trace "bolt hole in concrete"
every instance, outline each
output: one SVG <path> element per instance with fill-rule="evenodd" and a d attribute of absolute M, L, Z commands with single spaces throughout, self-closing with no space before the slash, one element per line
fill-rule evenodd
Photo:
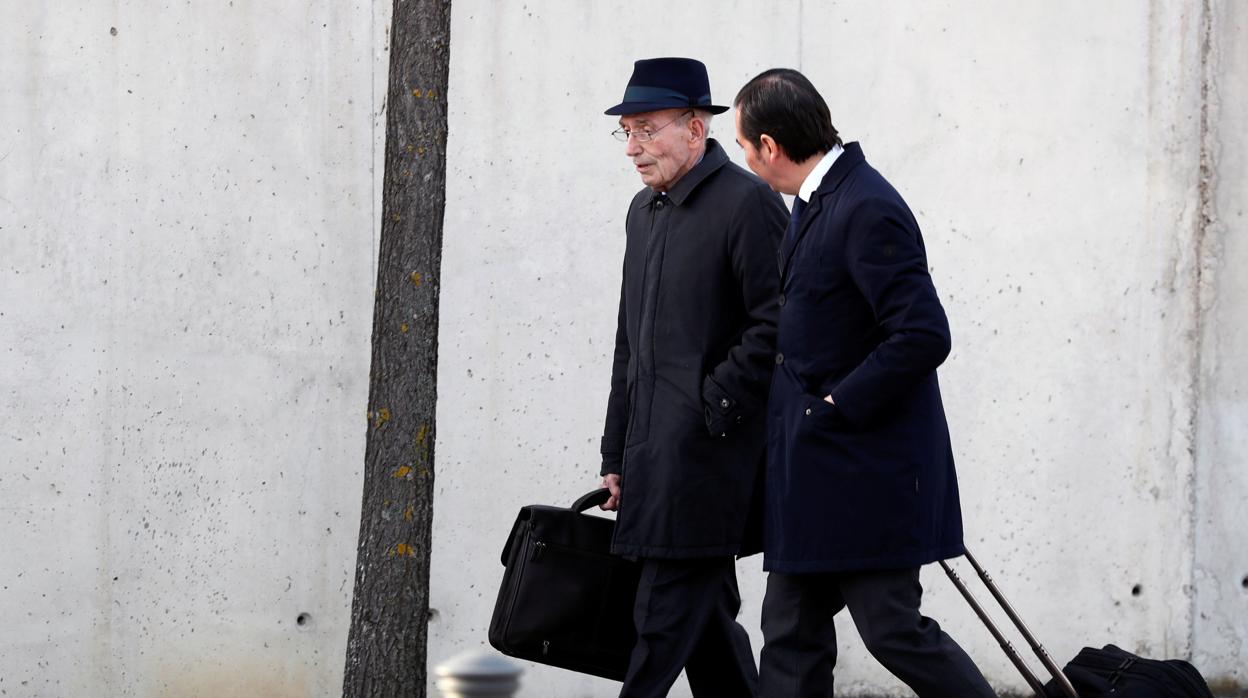
<path fill-rule="evenodd" d="M 1241 585 L 1244 589 L 1248 590 L 1248 576 L 1245 576 L 1241 581 Z"/>
<path fill-rule="evenodd" d="M 1131 592 L 1132 595 L 1137 597 L 1141 595 L 1142 591 L 1142 586 L 1139 584 L 1137 584 L 1132 587 Z"/>
<path fill-rule="evenodd" d="M 299 614 L 296 619 L 296 624 L 300 627 L 307 627 L 311 625 L 312 619 L 311 615 L 305 612 Z"/>

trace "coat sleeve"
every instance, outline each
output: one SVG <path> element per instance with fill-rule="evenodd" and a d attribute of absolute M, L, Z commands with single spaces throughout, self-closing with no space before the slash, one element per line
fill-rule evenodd
<path fill-rule="evenodd" d="M 948 321 L 929 274 L 926 257 L 917 224 L 903 203 L 887 199 L 870 199 L 860 203 L 851 214 L 848 222 L 847 262 L 851 277 L 873 312 L 882 340 L 857 367 L 835 386 L 826 386 L 842 416 L 857 426 L 865 425 L 936 369 L 949 354 L 951 345 Z"/>
<path fill-rule="evenodd" d="M 776 261 L 777 250 L 788 221 L 788 215 L 780 196 L 760 185 L 754 188 L 753 194 L 741 197 L 731 223 L 729 262 L 740 293 L 739 299 L 744 313 L 743 329 L 737 343 L 729 348 L 723 361 L 714 366 L 704 380 L 702 394 L 708 431 L 717 436 L 727 433 L 735 425 L 751 418 L 764 404 L 774 363 L 778 316 L 779 273 Z"/>
<path fill-rule="evenodd" d="M 600 451 L 602 456 L 601 475 L 621 473 L 623 453 L 628 419 L 627 378 L 628 365 L 630 357 L 630 348 L 626 331 L 625 294 L 622 280 L 615 343 L 612 367 L 611 384 Z"/>

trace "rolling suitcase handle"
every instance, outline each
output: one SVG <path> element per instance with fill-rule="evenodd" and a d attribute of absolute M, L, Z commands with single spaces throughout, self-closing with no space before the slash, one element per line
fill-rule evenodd
<path fill-rule="evenodd" d="M 1001 607 L 1030 645 L 1033 651 L 1056 681 L 1064 694 L 1069 698 L 1080 698 L 1069 680 L 1026 626 L 1008 602 L 987 573 L 979 564 L 970 551 L 966 549 L 965 557 Z M 974 597 L 960 577 L 943 559 L 940 565 L 977 615 L 1000 645 L 1012 662 L 1035 692 L 1039 698 L 1045 698 L 1046 694 L 1044 686 L 1027 665 L 1023 659 L 992 621 L 986 612 Z"/>

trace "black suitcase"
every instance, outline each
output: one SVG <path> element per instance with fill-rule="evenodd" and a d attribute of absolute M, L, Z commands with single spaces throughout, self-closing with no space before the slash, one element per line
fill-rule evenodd
<path fill-rule="evenodd" d="M 605 678 L 623 681 L 636 636 L 632 616 L 640 569 L 638 563 L 610 554 L 614 520 L 581 513 L 608 500 L 609 490 L 599 489 L 582 496 L 569 508 L 541 505 L 525 506 L 520 510 L 500 557 L 506 567 L 489 628 L 490 645 L 510 656 Z"/>
<path fill-rule="evenodd" d="M 1212 698 L 1211 691 L 1201 675 L 1190 663 L 1178 659 L 1162 660 L 1144 658 L 1109 644 L 1099 649 L 1085 646 L 1064 668 L 1064 673 L 1081 696 L 1112 696 L 1116 698 L 1168 698 L 1174 696 L 1201 698 Z M 1052 696 L 1061 696 L 1051 681 L 1046 687 Z"/>
<path fill-rule="evenodd" d="M 968 550 L 964 555 L 987 588 L 1052 676 L 1050 682 L 1042 683 L 993 622 L 958 575 L 946 561 L 940 561 L 941 566 L 1039 698 L 1097 698 L 1103 696 L 1117 698 L 1212 698 L 1211 691 L 1202 676 L 1190 663 L 1180 660 L 1158 660 L 1143 658 L 1111 645 L 1100 648 L 1085 647 L 1063 669 L 1059 669 L 972 554 Z"/>

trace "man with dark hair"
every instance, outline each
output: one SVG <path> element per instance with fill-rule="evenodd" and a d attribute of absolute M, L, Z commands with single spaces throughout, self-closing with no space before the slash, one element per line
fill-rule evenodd
<path fill-rule="evenodd" d="M 603 485 L 612 495 L 603 508 L 618 509 L 612 552 L 640 559 L 642 567 L 634 611 L 637 639 L 620 696 L 664 697 L 683 668 L 695 697 L 720 698 L 755 696 L 758 677 L 747 633 L 736 620 L 740 604 L 733 556 L 759 551 L 765 424 L 763 407 L 773 364 L 778 285 L 774 256 L 786 219 L 783 202 L 763 181 L 730 162 L 721 146 L 707 135 L 711 116 L 727 110 L 712 103 L 705 65 L 689 58 L 638 60 L 621 103 L 605 111 L 620 118 L 617 136 L 645 186 L 628 205 L 622 286 L 609 400 L 601 449 Z"/>
<path fill-rule="evenodd" d="M 917 221 L 897 191 L 866 162 L 859 144 L 842 145 L 823 98 L 803 75 L 791 69 L 767 70 L 745 85 L 735 99 L 737 141 L 750 168 L 776 191 L 796 195 L 790 225 L 780 249 L 781 288 L 776 368 L 768 404 L 769 448 L 766 480 L 764 566 L 769 573 L 762 620 L 761 694 L 767 698 L 831 697 L 837 649 L 833 617 L 845 607 L 872 655 L 920 696 L 995 696 L 971 658 L 932 620 L 921 615 L 920 565 L 964 553 L 956 474 L 935 370 L 951 350 L 948 323 L 932 282 Z"/>

